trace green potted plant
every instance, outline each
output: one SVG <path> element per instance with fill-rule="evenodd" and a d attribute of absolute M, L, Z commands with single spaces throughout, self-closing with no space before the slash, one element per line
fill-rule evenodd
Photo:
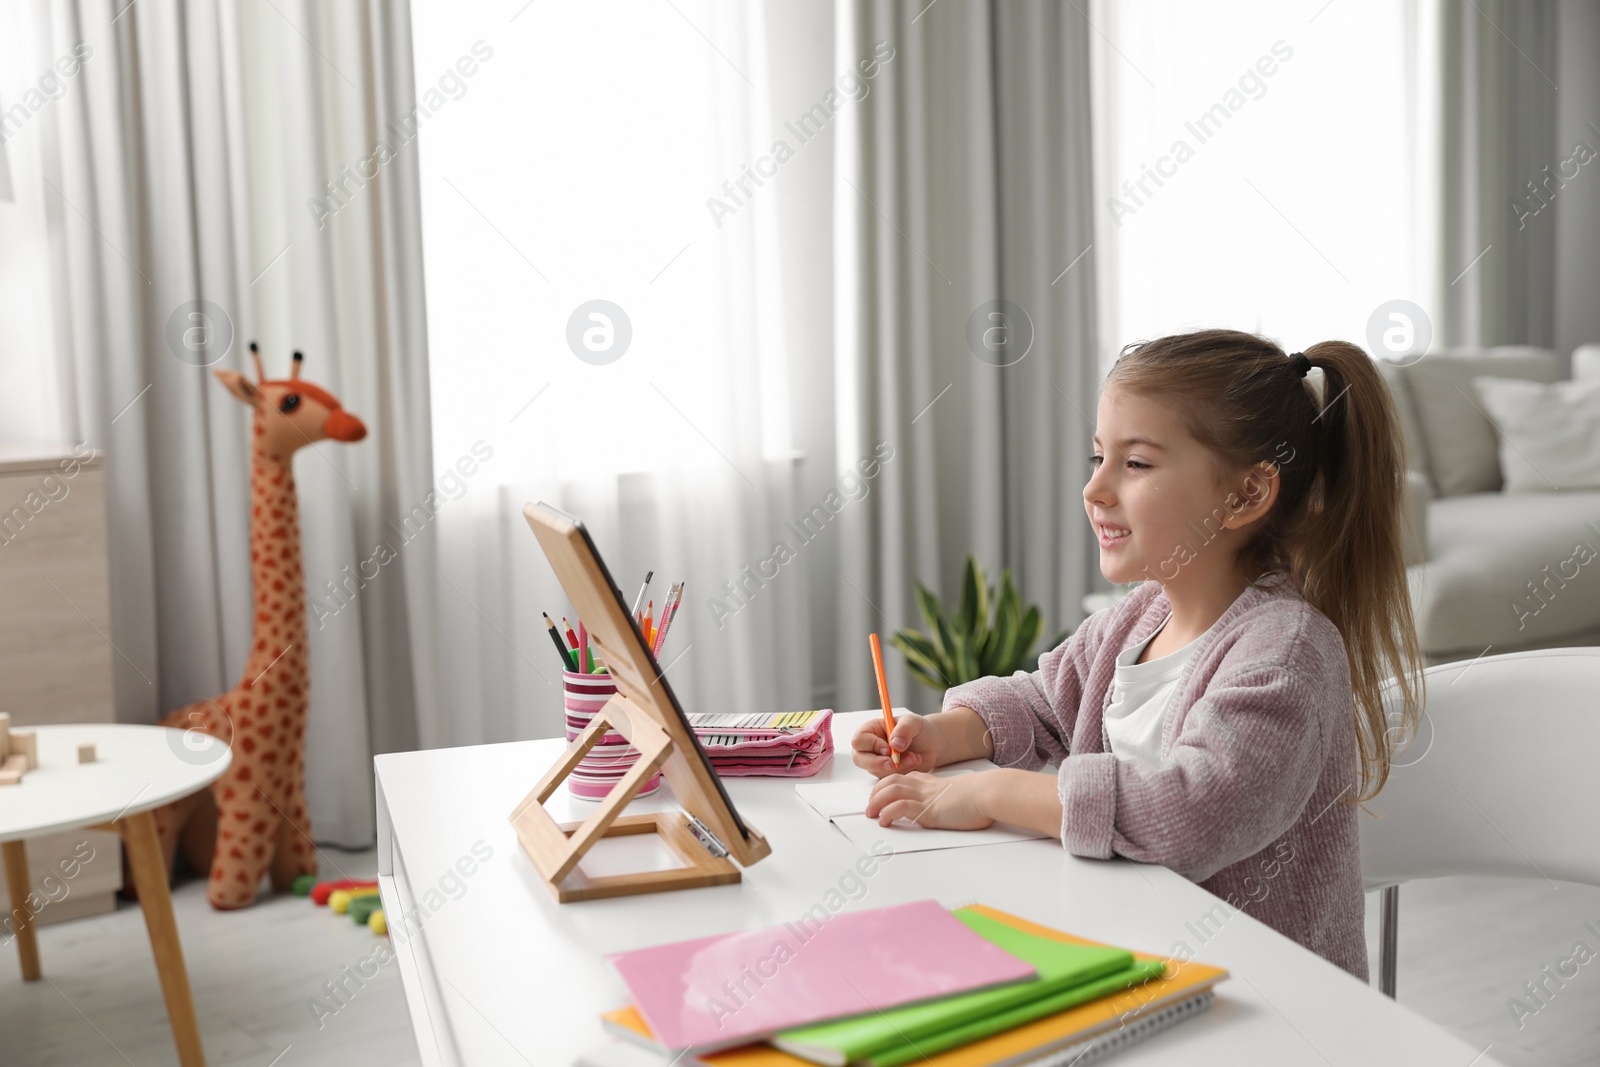
<path fill-rule="evenodd" d="M 963 567 L 960 595 L 953 614 L 948 614 L 939 599 L 919 582 L 917 586 L 918 605 L 928 632 L 911 629 L 896 630 L 889 641 L 905 655 L 910 672 L 927 686 L 940 690 L 985 676 L 1008 675 L 1020 669 L 1036 670 L 1038 655 L 1032 651 L 1042 627 L 1042 615 L 1037 605 L 1023 605 L 1008 567 L 1001 572 L 998 595 L 988 583 L 974 555 L 969 553 Z M 1072 633 L 1065 629 L 1050 640 L 1043 650 L 1055 648 Z"/>

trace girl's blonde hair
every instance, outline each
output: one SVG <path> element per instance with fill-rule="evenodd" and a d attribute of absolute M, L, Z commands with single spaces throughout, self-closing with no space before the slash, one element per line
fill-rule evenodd
<path fill-rule="evenodd" d="M 1239 331 L 1213 329 L 1169 336 L 1125 347 L 1105 385 L 1169 403 L 1184 416 L 1190 434 L 1232 472 L 1263 462 L 1275 465 L 1280 482 L 1277 499 L 1237 558 L 1253 585 L 1272 575 L 1287 574 L 1303 597 L 1336 625 L 1344 640 L 1354 693 L 1360 764 L 1359 801 L 1375 796 L 1386 782 L 1395 750 L 1416 731 L 1423 697 L 1422 656 L 1412 614 L 1403 549 L 1405 446 L 1390 393 L 1371 358 L 1358 346 L 1340 340 L 1317 343 L 1302 353 L 1325 377 L 1320 405 L 1288 355 L 1273 342 Z M 1392 678 L 1402 710 L 1398 736 L 1390 732 L 1382 692 Z"/>

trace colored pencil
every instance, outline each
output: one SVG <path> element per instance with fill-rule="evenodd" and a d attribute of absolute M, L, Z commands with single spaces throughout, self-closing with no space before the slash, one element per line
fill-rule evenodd
<path fill-rule="evenodd" d="M 588 673 L 589 669 L 587 642 L 587 634 L 580 617 L 578 625 L 578 673 Z"/>
<path fill-rule="evenodd" d="M 570 624 L 565 616 L 562 616 L 562 622 L 568 642 L 575 653 L 579 646 L 578 636 L 573 630 Z"/>
<path fill-rule="evenodd" d="M 870 642 L 886 730 L 886 741 L 891 738 L 895 725 L 895 719 L 892 711 L 890 698 L 883 666 L 880 643 L 877 633 L 870 633 Z M 891 757 L 896 768 L 900 766 L 898 754 L 891 746 Z"/>
<path fill-rule="evenodd" d="M 573 655 L 562 640 L 554 622 L 547 613 L 542 613 L 550 636 L 562 658 L 564 669 L 575 670 L 577 665 Z"/>
<path fill-rule="evenodd" d="M 637 621 L 640 617 L 639 612 L 641 603 L 644 599 L 650 584 L 653 577 L 653 570 L 649 570 L 632 607 L 632 614 Z"/>
<path fill-rule="evenodd" d="M 653 654 L 659 657 L 661 651 L 664 646 L 664 639 L 668 628 L 676 614 L 681 601 L 684 583 L 679 581 L 671 587 L 652 645 Z"/>
<path fill-rule="evenodd" d="M 656 622 L 650 641 L 650 646 L 653 654 L 659 656 L 662 645 L 662 638 L 670 610 L 673 597 L 678 587 L 675 582 L 670 588 L 659 617 Z"/>
<path fill-rule="evenodd" d="M 653 612 L 653 598 L 649 603 L 642 619 L 641 627 L 647 645 L 653 644 L 655 631 L 652 620 Z"/>

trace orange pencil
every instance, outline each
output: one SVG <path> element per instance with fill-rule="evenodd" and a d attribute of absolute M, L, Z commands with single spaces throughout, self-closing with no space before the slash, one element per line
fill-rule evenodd
<path fill-rule="evenodd" d="M 886 730 L 886 741 L 891 737 L 895 726 L 895 719 L 892 711 L 890 698 L 883 666 L 880 643 L 877 633 L 870 633 L 870 642 Z M 900 766 L 898 754 L 891 746 L 891 757 L 896 768 Z"/>
<path fill-rule="evenodd" d="M 652 620 L 653 612 L 653 598 L 648 604 L 647 608 L 641 621 L 641 629 L 647 645 L 652 644 L 654 637 L 654 629 Z"/>

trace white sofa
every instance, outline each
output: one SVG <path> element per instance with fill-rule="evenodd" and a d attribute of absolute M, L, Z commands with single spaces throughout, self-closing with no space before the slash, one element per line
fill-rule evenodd
<path fill-rule="evenodd" d="M 1561 361 L 1552 351 L 1526 347 L 1436 351 L 1409 365 L 1378 361 L 1396 402 L 1407 443 L 1409 504 L 1416 536 L 1407 544 L 1413 603 L 1422 648 L 1430 664 L 1477 656 L 1492 646 L 1493 653 L 1557 646 L 1600 645 L 1600 559 L 1581 564 L 1580 545 L 1600 555 L 1600 490 L 1503 493 L 1497 433 L 1480 404 L 1471 379 L 1482 374 L 1550 383 L 1561 379 Z M 1587 346 L 1574 354 L 1575 374 L 1600 376 L 1600 346 Z"/>

